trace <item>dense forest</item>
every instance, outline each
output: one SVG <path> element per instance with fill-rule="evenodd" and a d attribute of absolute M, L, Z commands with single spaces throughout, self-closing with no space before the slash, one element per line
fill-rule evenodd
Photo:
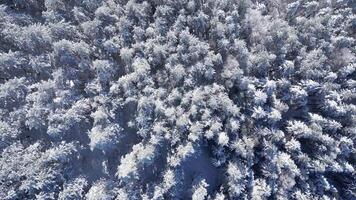
<path fill-rule="evenodd" d="M 356 0 L 40 0 L 0 0 L 0 200 L 44 199 L 77 200 L 171 200 L 189 199 L 196 200 L 356 200 L 356 194 L 356 14 Z"/>

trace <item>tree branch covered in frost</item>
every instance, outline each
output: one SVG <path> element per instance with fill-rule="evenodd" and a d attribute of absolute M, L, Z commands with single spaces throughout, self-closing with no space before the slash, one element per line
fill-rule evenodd
<path fill-rule="evenodd" d="M 251 199 L 259 200 L 270 199 L 356 199 L 356 143 L 356 65 L 355 48 L 356 12 L 355 1 L 349 0 L 138 0 L 1 0 L 0 8 L 0 199 L 63 199 L 116 200 L 131 199 L 192 199 L 196 200 Z"/>

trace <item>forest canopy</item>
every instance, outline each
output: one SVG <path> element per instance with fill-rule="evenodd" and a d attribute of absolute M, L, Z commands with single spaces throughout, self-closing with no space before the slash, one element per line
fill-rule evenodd
<path fill-rule="evenodd" d="M 1 0 L 0 5 L 0 200 L 31 199 L 146 200 L 181 199 L 206 200 L 242 199 L 265 200 L 270 199 L 301 200 L 356 199 L 356 56 L 356 4 L 353 0 L 114 0 Z"/>

